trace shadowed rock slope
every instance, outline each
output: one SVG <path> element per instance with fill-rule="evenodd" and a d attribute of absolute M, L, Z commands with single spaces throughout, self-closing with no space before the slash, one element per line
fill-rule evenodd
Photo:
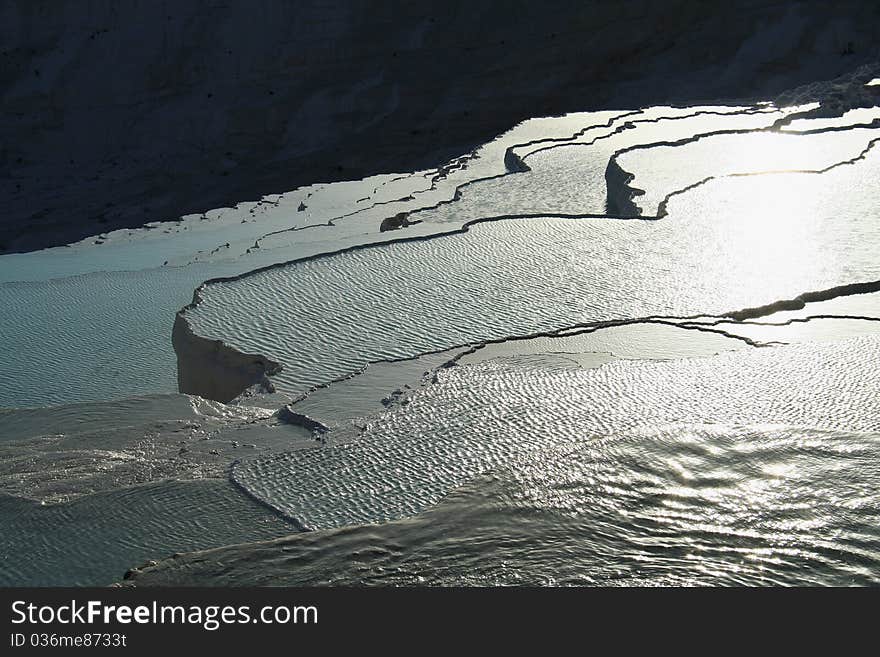
<path fill-rule="evenodd" d="M 0 190 L 5 205 L 0 224 L 0 252 L 25 251 L 69 242 L 115 228 L 140 226 L 318 182 L 357 178 L 385 170 L 406 171 L 437 164 L 491 138 L 524 118 L 568 111 L 774 94 L 803 82 L 832 78 L 878 56 L 880 5 L 861 2 L 737 0 L 719 5 L 686 0 L 664 2 L 562 1 L 549 6 L 534 2 L 474 3 L 458 0 L 430 5 L 330 1 L 222 3 L 205 0 L 155 1 L 11 0 L 0 7 Z"/>

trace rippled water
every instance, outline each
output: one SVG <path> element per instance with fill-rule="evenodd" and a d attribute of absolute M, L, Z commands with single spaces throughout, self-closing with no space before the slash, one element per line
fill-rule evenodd
<path fill-rule="evenodd" d="M 228 208 L 222 208 L 141 229 L 116 231 L 67 247 L 0 256 L 0 306 L 8 312 L 0 325 L 0 342 L 8 353 L 0 364 L 0 407 L 36 406 L 124 398 L 132 395 L 176 391 L 175 358 L 170 339 L 175 313 L 192 299 L 192 291 L 207 278 L 235 275 L 267 265 L 363 243 L 393 238 L 395 234 L 379 234 L 381 220 L 398 212 L 452 198 L 455 186 L 469 180 L 505 172 L 503 153 L 509 144 L 532 140 L 562 138 L 588 126 L 603 124 L 623 112 L 588 112 L 526 121 L 442 170 L 382 175 L 356 181 L 317 185 Z M 442 229 L 427 223 L 409 229 L 426 235 Z"/>
<path fill-rule="evenodd" d="M 47 252 L 0 257 L 0 341 L 8 357 L 0 365 L 0 408 L 0 435 L 0 584 L 106 584 L 136 564 L 176 552 L 218 548 L 215 552 L 166 560 L 135 575 L 143 583 L 239 584 L 880 584 L 878 467 L 880 322 L 835 317 L 777 326 L 718 320 L 720 314 L 843 284 L 880 279 L 879 148 L 866 149 L 878 127 L 796 136 L 790 131 L 849 126 L 880 116 L 868 107 L 831 119 L 778 123 L 803 108 L 755 107 L 663 107 L 534 119 L 439 168 L 311 187 Z M 197 334 L 282 362 L 276 393 L 225 405 L 171 393 L 176 387 L 170 325 L 201 280 L 237 277 L 205 286 L 185 316 Z M 614 155 L 642 192 L 633 199 L 646 215 L 665 210 L 665 217 L 596 218 L 620 189 L 606 183 L 606 166 Z M 821 313 L 878 316 L 878 293 L 808 304 L 763 318 L 779 323 Z M 316 435 L 273 412 L 293 397 L 331 380 L 292 407 L 330 426 Z M 399 232 L 378 232 L 381 221 L 405 210 L 418 222 Z M 695 316 L 701 324 L 636 323 L 648 316 Z M 624 322 L 579 333 L 565 327 L 611 320 Z M 499 218 L 456 234 L 465 221 Z M 788 346 L 759 346 L 749 341 L 805 342 Z M 392 242 L 313 258 L 340 248 Z M 718 130 L 762 132 L 694 137 Z M 281 538 L 301 527 L 318 530 Z"/>
<path fill-rule="evenodd" d="M 470 221 L 481 217 L 515 213 L 559 212 L 564 213 L 604 213 L 606 200 L 605 169 L 614 151 L 638 144 L 683 138 L 715 130 L 758 129 L 769 127 L 793 108 L 752 114 L 736 114 L 741 108 L 707 106 L 687 108 L 651 108 L 623 117 L 609 127 L 589 130 L 571 144 L 563 144 L 551 150 L 540 144 L 517 150 L 532 171 L 506 178 L 486 181 L 464 189 L 460 202 L 417 214 L 419 219 L 434 222 Z M 616 132 L 622 125 L 628 127 L 623 132 Z"/>
<path fill-rule="evenodd" d="M 86 496 L 64 504 L 48 506 L 0 494 L 0 517 L 3 527 L 0 539 L 0 586 L 97 586 L 119 581 L 127 570 L 148 560 L 162 559 L 174 553 L 289 535 L 295 528 L 237 491 L 225 480 L 199 481 L 165 481 Z"/>
<path fill-rule="evenodd" d="M 854 128 L 843 132 L 832 132 L 804 135 L 781 133 L 760 133 L 712 136 L 682 145 L 662 146 L 631 151 L 618 158 L 619 165 L 636 176 L 630 185 L 644 191 L 635 201 L 645 214 L 655 214 L 664 197 L 672 191 L 684 189 L 708 177 L 718 177 L 741 173 L 753 173 L 794 170 L 819 170 L 856 157 L 866 148 L 871 141 L 880 137 L 880 129 Z M 688 167 L 681 166 L 682 161 L 688 162 Z"/>
<path fill-rule="evenodd" d="M 731 426 L 717 425 L 671 425 L 659 429 L 617 432 L 603 438 L 543 449 L 473 480 L 450 494 L 440 505 L 410 520 L 312 533 L 268 543 L 226 548 L 199 557 L 165 562 L 138 579 L 144 584 L 211 582 L 220 585 L 633 585 L 880 585 L 880 495 L 877 490 L 880 435 L 777 426 Z"/>
<path fill-rule="evenodd" d="M 485 214 L 548 210 L 559 212 L 604 211 L 604 168 L 613 149 L 641 141 L 727 127 L 766 127 L 790 110 L 763 109 L 760 114 L 738 114 L 743 107 L 657 108 L 625 117 L 634 127 L 615 134 L 625 112 L 589 112 L 526 121 L 444 170 L 374 176 L 363 181 L 317 185 L 228 208 L 220 208 L 140 230 L 117 231 L 73 246 L 0 257 L 0 307 L 7 308 L 8 321 L 0 322 L 0 341 L 12 355 L 0 364 L 0 408 L 125 398 L 129 395 L 176 391 L 175 361 L 169 337 L 176 311 L 191 300 L 194 287 L 207 278 L 235 275 L 264 266 L 356 244 L 393 238 L 393 233 L 379 235 L 378 228 L 384 217 L 451 199 L 458 184 L 505 172 L 504 153 L 509 145 L 539 140 L 521 153 L 551 146 L 581 131 L 580 145 L 544 151 L 528 159 L 534 171 L 468 187 L 460 201 L 417 215 L 425 223 L 409 228 L 407 234 L 431 234 Z M 701 111 L 724 114 L 689 116 Z M 592 147 L 582 143 L 601 137 Z"/>
<path fill-rule="evenodd" d="M 53 408 L 0 411 L 0 578 L 0 585 L 103 585 L 118 580 L 127 569 L 149 559 L 162 559 L 174 552 L 206 548 L 285 535 L 298 529 L 245 495 L 228 481 L 228 468 L 235 459 L 261 452 L 309 448 L 316 444 L 309 431 L 275 422 L 270 411 L 258 408 L 234 407 L 182 395 L 158 395 L 112 402 L 78 404 Z"/>
<path fill-rule="evenodd" d="M 81 404 L 49 409 L 30 409 L 0 412 L 0 493 L 49 504 L 62 503 L 87 495 L 168 479 L 189 480 L 226 478 L 229 464 L 237 459 L 262 453 L 311 447 L 315 442 L 311 432 L 299 427 L 277 422 L 271 410 L 241 406 L 228 406 L 181 395 L 165 395 L 124 400 L 120 402 Z"/>
<path fill-rule="evenodd" d="M 223 340 L 247 353 L 261 353 L 283 363 L 285 370 L 275 378 L 279 388 L 293 393 L 358 369 L 371 360 L 405 357 L 457 344 L 561 328 L 579 322 L 652 316 L 716 314 L 793 297 L 805 291 L 880 277 L 875 245 L 880 241 L 878 210 L 870 199 L 880 191 L 880 153 L 871 153 L 865 161 L 818 176 L 795 174 L 717 180 L 670 202 L 670 216 L 660 221 L 535 219 L 476 225 L 466 234 L 420 242 L 394 244 L 286 266 L 255 274 L 233 282 L 208 285 L 202 292 L 202 303 L 186 314 L 198 334 Z M 860 185 L 861 194 L 851 194 L 852 184 Z"/>
<path fill-rule="evenodd" d="M 419 389 L 397 408 L 370 421 L 364 434 L 355 442 L 305 452 L 283 453 L 243 460 L 233 468 L 233 478 L 266 503 L 309 528 L 324 528 L 397 519 L 421 512 L 470 479 L 519 457 L 539 458 L 542 453 L 569 442 L 626 431 L 636 427 L 655 427 L 673 423 L 715 423 L 738 424 L 773 423 L 849 431 L 880 431 L 880 379 L 873 364 L 880 353 L 880 337 L 875 336 L 828 344 L 810 344 L 732 352 L 713 357 L 665 361 L 617 361 L 596 369 L 548 368 L 528 362 L 520 366 L 492 361 L 441 371 L 437 383 Z"/>

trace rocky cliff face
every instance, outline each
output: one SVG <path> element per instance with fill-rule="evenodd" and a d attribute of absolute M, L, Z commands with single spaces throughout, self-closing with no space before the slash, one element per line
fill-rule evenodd
<path fill-rule="evenodd" d="M 737 0 L 719 5 L 687 0 L 663 2 L 584 1 L 479 3 L 455 0 L 434 4 L 430 11 L 412 4 L 327 1 L 222 3 L 215 0 L 9 0 L 0 7 L 0 192 L 5 203 L 0 224 L 0 252 L 29 250 L 68 242 L 115 228 L 137 226 L 294 188 L 306 183 L 355 178 L 385 170 L 405 171 L 434 164 L 467 150 L 527 117 L 580 110 L 759 95 L 767 96 L 810 80 L 830 78 L 878 56 L 880 5 L 861 2 Z"/>

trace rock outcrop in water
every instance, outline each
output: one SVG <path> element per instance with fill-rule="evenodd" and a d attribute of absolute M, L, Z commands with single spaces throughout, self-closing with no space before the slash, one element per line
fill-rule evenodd
<path fill-rule="evenodd" d="M 321 422 L 304 414 L 295 411 L 291 409 L 290 405 L 284 405 L 276 414 L 279 421 L 306 429 L 316 435 L 324 434 L 328 432 L 329 428 Z"/>
<path fill-rule="evenodd" d="M 408 227 L 410 223 L 407 212 L 400 212 L 393 216 L 385 218 L 380 225 L 380 232 L 385 232 L 402 228 Z"/>
<path fill-rule="evenodd" d="M 620 166 L 615 158 L 611 158 L 606 168 L 605 175 L 607 193 L 606 210 L 607 214 L 626 216 L 636 216 L 640 214 L 639 209 L 632 199 L 643 192 L 628 185 L 635 178 L 632 173 L 626 171 Z"/>
<path fill-rule="evenodd" d="M 175 320 L 172 336 L 172 341 L 177 357 L 179 391 L 226 403 L 237 397 L 245 390 L 255 385 L 261 387 L 264 392 L 274 392 L 274 387 L 268 377 L 281 371 L 281 365 L 262 356 L 242 353 L 218 340 L 212 340 L 195 335 L 183 315 L 179 313 Z"/>

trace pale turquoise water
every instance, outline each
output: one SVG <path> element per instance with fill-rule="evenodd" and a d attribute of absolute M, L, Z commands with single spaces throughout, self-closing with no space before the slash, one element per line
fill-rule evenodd
<path fill-rule="evenodd" d="M 875 325 L 862 319 L 824 320 L 820 331 L 774 328 L 770 339 L 803 343 L 769 348 L 717 334 L 672 338 L 695 330 L 641 323 L 578 352 L 574 341 L 555 351 L 550 337 L 526 356 L 500 345 L 492 358 L 437 371 L 455 345 L 561 329 L 572 324 L 658 315 L 713 315 L 843 284 L 880 279 L 877 152 L 864 149 L 876 130 L 799 136 L 740 135 L 635 151 L 620 158 L 646 193 L 634 198 L 646 213 L 668 197 L 668 215 L 660 220 L 505 216 L 523 213 L 598 214 L 606 207 L 605 166 L 614 153 L 637 144 L 686 138 L 713 130 L 766 128 L 784 115 L 772 107 L 751 108 L 652 108 L 639 112 L 582 114 L 530 121 L 445 169 L 310 188 L 144 231 L 100 237 L 105 242 L 0 259 L 0 345 L 0 407 L 37 406 L 0 415 L 0 515 L 5 526 L 3 584 L 105 584 L 142 561 L 184 551 L 277 537 L 303 526 L 322 530 L 275 546 L 237 546 L 194 564 L 185 556 L 144 574 L 144 580 L 194 583 L 565 584 L 874 584 L 878 583 L 877 390 Z M 378 240 L 431 235 L 488 215 L 506 219 L 435 239 L 385 245 L 294 263 L 207 287 L 187 317 L 197 333 L 279 360 L 286 367 L 275 381 L 283 394 L 251 401 L 265 409 L 208 404 L 177 395 L 133 397 L 176 390 L 171 324 L 201 281 Z M 326 420 L 333 430 L 319 437 L 272 417 L 273 403 L 382 360 L 414 357 L 437 349 L 445 354 L 371 366 L 365 375 L 321 390 L 296 408 Z M 383 217 L 452 199 L 457 187 L 461 198 L 411 216 L 423 222 L 396 233 L 378 233 Z M 817 174 L 727 175 L 782 167 L 823 168 L 862 151 L 865 156 Z M 841 300 L 815 305 L 833 313 L 876 313 L 876 304 Z M 515 144 L 531 170 L 505 175 L 505 150 Z M 730 332 L 760 336 L 760 328 L 728 325 Z M 93 405 L 38 408 L 77 401 Z"/>
<path fill-rule="evenodd" d="M 175 552 L 194 550 L 287 535 L 296 529 L 246 497 L 222 479 L 190 482 L 163 482 L 87 496 L 63 505 L 43 507 L 34 502 L 0 495 L 0 511 L 4 529 L 0 541 L 0 586 L 98 586 L 120 581 L 127 570 L 152 559 L 161 559 Z"/>
<path fill-rule="evenodd" d="M 605 194 L 603 169 L 613 149 L 668 135 L 684 135 L 725 127 L 766 127 L 783 114 L 775 110 L 746 115 L 737 107 L 701 107 L 697 108 L 653 108 L 624 117 L 635 127 L 617 132 L 625 122 L 622 112 L 584 113 L 525 122 L 479 149 L 476 156 L 437 180 L 437 172 L 380 175 L 367 180 L 312 187 L 206 213 L 140 231 L 121 231 L 82 243 L 36 253 L 0 256 L 0 306 L 7 311 L 0 332 L 5 357 L 0 362 L 0 407 L 17 407 L 124 398 L 129 395 L 176 390 L 175 358 L 169 341 L 175 313 L 192 299 L 192 292 L 203 279 L 239 274 L 266 265 L 380 239 L 400 237 L 393 233 L 378 234 L 382 219 L 403 210 L 425 207 L 452 198 L 456 185 L 505 172 L 504 151 L 509 145 L 538 141 L 522 150 L 524 155 L 538 148 L 555 147 L 528 158 L 534 171 L 465 187 L 460 201 L 415 215 L 425 223 L 407 230 L 407 235 L 444 231 L 489 212 L 496 214 L 518 211 L 602 212 Z M 579 134 L 577 141 L 600 139 L 592 146 L 568 146 L 564 138 Z M 336 227 L 319 227 L 337 216 Z M 357 290 L 372 283 L 352 281 Z M 312 228 L 275 234 L 278 230 Z"/>

